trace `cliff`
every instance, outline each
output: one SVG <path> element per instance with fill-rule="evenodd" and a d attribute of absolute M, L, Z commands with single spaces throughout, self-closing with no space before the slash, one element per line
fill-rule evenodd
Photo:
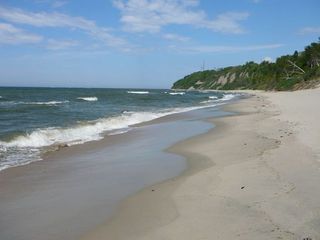
<path fill-rule="evenodd" d="M 304 88 L 311 88 L 320 83 L 320 38 L 319 41 L 306 46 L 304 50 L 300 52 L 295 51 L 292 55 L 287 55 L 277 58 L 275 62 L 270 62 L 264 61 L 260 64 L 253 62 L 248 62 L 244 65 L 234 66 L 213 70 L 210 70 L 195 72 L 175 82 L 172 87 L 174 89 L 218 89 L 222 90 L 243 89 L 277 90 L 292 90 Z"/>

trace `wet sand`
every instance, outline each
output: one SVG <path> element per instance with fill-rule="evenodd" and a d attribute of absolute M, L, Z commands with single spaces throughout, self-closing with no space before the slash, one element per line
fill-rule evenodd
<path fill-rule="evenodd" d="M 124 134 L 109 136 L 102 140 L 65 148 L 46 155 L 43 161 L 34 162 L 28 165 L 8 169 L 0 173 L 0 240 L 69 240 L 78 239 L 83 235 L 101 225 L 114 214 L 120 201 L 142 189 L 153 184 L 169 179 L 178 175 L 186 169 L 186 163 L 182 156 L 164 151 L 168 147 L 182 140 L 207 131 L 214 126 L 210 123 L 204 122 L 203 119 L 224 114 L 216 108 L 211 108 L 173 115 L 134 127 L 130 132 Z"/>
<path fill-rule="evenodd" d="M 213 130 L 178 143 L 168 149 L 169 152 L 185 156 L 188 162 L 188 169 L 180 176 L 149 187 L 126 199 L 115 213 L 113 218 L 82 238 L 86 240 L 157 239 L 161 240 L 233 239 L 301 239 L 305 238 L 320 239 L 320 115 L 320 89 L 292 92 L 250 92 L 256 95 L 225 108 L 240 114 L 211 120 L 216 126 Z"/>

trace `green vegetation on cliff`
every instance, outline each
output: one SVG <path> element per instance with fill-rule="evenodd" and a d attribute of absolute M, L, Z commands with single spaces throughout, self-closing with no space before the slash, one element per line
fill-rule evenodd
<path fill-rule="evenodd" d="M 210 70 L 195 72 L 174 83 L 172 89 L 219 89 L 223 90 L 240 89 L 282 90 L 293 90 L 301 88 L 309 88 L 320 82 L 320 37 L 319 41 L 311 44 L 305 47 L 304 51 L 300 52 L 295 51 L 292 55 L 287 55 L 277 58 L 275 62 L 270 62 L 264 61 L 260 64 L 253 62 L 248 62 L 244 65 L 228 67 L 215 70 Z"/>

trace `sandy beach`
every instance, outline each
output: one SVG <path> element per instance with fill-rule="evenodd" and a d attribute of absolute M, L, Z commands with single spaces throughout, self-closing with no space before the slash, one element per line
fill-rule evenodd
<path fill-rule="evenodd" d="M 279 1 L 257 0 L 234 1 L 192 0 L 112 0 L 106 1 L 36 0 L 0 1 L 0 240 L 282 240 L 320 240 L 320 0 L 304 1 Z"/>
<path fill-rule="evenodd" d="M 226 115 L 216 107 L 210 108 L 170 115 L 135 127 L 125 134 L 108 135 L 102 140 L 62 148 L 58 151 L 48 152 L 43 156 L 43 160 L 33 162 L 23 166 L 13 167 L 0 172 L 0 240 L 20 239 L 25 240 L 72 240 L 77 239 L 99 226 L 112 216 L 117 207 L 119 202 L 147 187 L 179 175 L 186 169 L 186 162 L 182 156 L 163 151 L 178 142 L 206 132 L 213 127 L 211 123 L 202 121 L 209 117 Z"/>
<path fill-rule="evenodd" d="M 320 89 L 292 92 L 252 92 L 252 97 L 227 106 L 225 110 L 237 112 L 237 115 L 210 119 L 217 126 L 207 133 L 185 140 L 169 148 L 168 152 L 179 154 L 186 157 L 189 167 L 182 175 L 145 189 L 123 201 L 113 218 L 84 237 L 85 240 L 151 239 L 155 240 L 202 239 L 300 239 L 307 238 L 320 239 L 320 162 L 320 114 L 319 110 Z"/>

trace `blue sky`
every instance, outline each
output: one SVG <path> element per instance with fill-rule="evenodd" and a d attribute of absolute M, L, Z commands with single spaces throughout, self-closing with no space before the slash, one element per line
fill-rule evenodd
<path fill-rule="evenodd" d="M 169 88 L 173 82 L 194 71 L 200 70 L 204 61 L 206 69 L 242 64 L 249 60 L 259 62 L 265 59 L 273 60 L 278 56 L 291 53 L 295 50 L 301 50 L 312 41 L 316 41 L 320 35 L 320 1 L 315 0 L 156 0 L 1 0 L 0 4 L 0 86 L 102 87 Z"/>

